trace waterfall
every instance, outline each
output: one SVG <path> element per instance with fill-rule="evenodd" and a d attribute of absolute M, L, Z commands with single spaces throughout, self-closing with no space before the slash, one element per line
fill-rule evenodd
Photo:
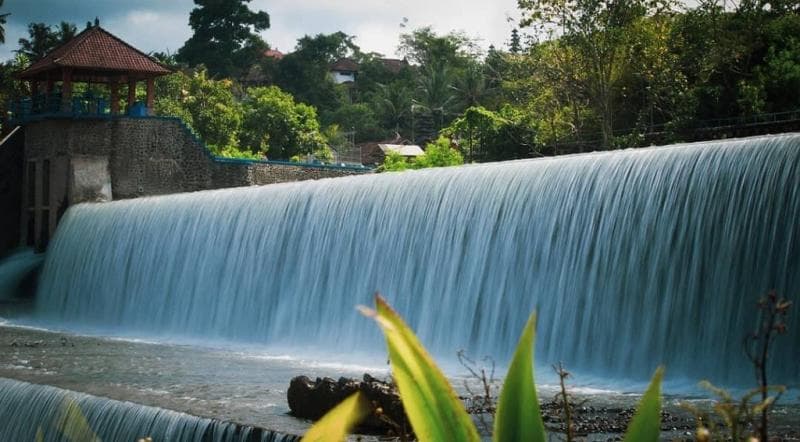
<path fill-rule="evenodd" d="M 48 386 L 44 386 L 0 378 L 0 436 L 1 440 L 54 442 L 61 441 L 135 441 L 145 437 L 151 437 L 153 441 L 242 442 L 292 442 L 296 437 L 269 431 L 166 410 L 92 396 Z"/>
<path fill-rule="evenodd" d="M 37 267 L 39 267 L 44 259 L 44 255 L 36 254 L 33 249 L 19 249 L 0 261 L 0 300 L 7 300 L 19 297 L 22 293 L 22 286 L 24 282 Z"/>
<path fill-rule="evenodd" d="M 609 378 L 646 379 L 661 362 L 672 376 L 751 385 L 752 369 L 742 354 L 742 337 L 755 327 L 756 299 L 771 289 L 800 302 L 800 134 L 785 135 L 610 152 L 171 195 L 72 207 L 62 222 L 48 252 L 37 296 L 37 318 L 57 324 L 169 336 L 261 344 L 342 354 L 359 351 L 381 355 L 384 350 L 378 328 L 353 310 L 356 304 L 369 304 L 376 289 L 385 295 L 437 357 L 451 357 L 460 349 L 506 361 L 531 310 L 538 309 L 537 361 L 543 364 L 563 361 L 571 368 Z M 800 341 L 800 312 L 791 314 L 788 335 L 776 340 L 771 368 L 775 381 L 795 383 L 800 377 L 796 346 Z"/>

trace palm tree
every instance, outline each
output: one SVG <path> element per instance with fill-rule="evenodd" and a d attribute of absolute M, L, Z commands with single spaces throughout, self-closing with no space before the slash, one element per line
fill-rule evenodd
<path fill-rule="evenodd" d="M 453 87 L 457 96 L 459 106 L 463 109 L 479 105 L 481 101 L 488 91 L 484 74 L 479 65 L 470 65 Z"/>
<path fill-rule="evenodd" d="M 418 97 L 413 104 L 423 111 L 423 116 L 419 123 L 427 123 L 429 127 L 421 127 L 419 133 L 426 135 L 425 130 L 435 132 L 442 128 L 447 117 L 453 114 L 453 109 L 456 104 L 456 98 L 453 87 L 453 77 L 450 69 L 444 63 L 438 63 L 424 69 L 418 80 Z"/>
<path fill-rule="evenodd" d="M 3 13 L 5 14 L 0 14 L 0 44 L 4 44 L 5 42 L 5 26 L 7 21 L 7 17 L 11 14 L 9 13 Z M 0 8 L 2 8 L 4 1 L 5 0 L 0 0 Z"/>
<path fill-rule="evenodd" d="M 40 59 L 57 47 L 69 41 L 77 35 L 77 28 L 74 24 L 62 21 L 55 29 L 44 23 L 29 23 L 28 28 L 29 38 L 20 38 L 19 43 L 20 47 L 16 52 L 24 54 L 33 62 Z"/>

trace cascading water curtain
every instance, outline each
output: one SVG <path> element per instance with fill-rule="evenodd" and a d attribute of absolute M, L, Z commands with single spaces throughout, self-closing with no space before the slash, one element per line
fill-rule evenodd
<path fill-rule="evenodd" d="M 120 402 L 47 386 L 26 383 L 0 378 L 0 441 L 35 441 L 50 442 L 73 441 L 135 441 L 149 436 L 153 441 L 199 442 L 291 442 L 300 439 L 294 436 L 192 416 L 176 412 L 124 402 Z"/>
<path fill-rule="evenodd" d="M 383 292 L 438 357 L 451 357 L 460 349 L 506 361 L 532 308 L 540 311 L 536 361 L 546 364 L 563 361 L 571 368 L 605 377 L 646 379 L 658 363 L 666 364 L 671 376 L 750 385 L 753 371 L 741 353 L 742 337 L 754 327 L 756 299 L 770 289 L 799 302 L 800 276 L 800 135 L 795 134 L 449 168 L 192 193 L 72 207 L 51 244 L 37 297 L 37 320 L 72 329 L 90 327 L 108 332 L 196 338 L 292 347 L 310 352 L 349 353 L 357 350 L 382 356 L 384 348 L 374 324 L 355 313 L 354 305 L 370 303 L 373 292 Z M 771 369 L 776 382 L 795 383 L 800 377 L 800 364 L 794 349 L 800 338 L 800 311 L 790 316 L 787 335 L 776 341 Z"/>

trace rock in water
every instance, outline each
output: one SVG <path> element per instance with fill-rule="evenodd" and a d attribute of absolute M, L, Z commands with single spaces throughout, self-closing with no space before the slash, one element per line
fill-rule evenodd
<path fill-rule="evenodd" d="M 362 381 L 342 377 L 337 381 L 330 378 L 317 378 L 314 382 L 305 376 L 299 376 L 292 379 L 287 393 L 288 404 L 291 410 L 291 414 L 297 417 L 313 420 L 317 420 L 345 399 L 360 390 L 373 406 L 373 412 L 357 427 L 357 432 L 373 434 L 382 434 L 395 435 L 411 433 L 411 427 L 405 414 L 400 397 L 396 388 L 393 384 L 381 381 L 365 374 Z"/>

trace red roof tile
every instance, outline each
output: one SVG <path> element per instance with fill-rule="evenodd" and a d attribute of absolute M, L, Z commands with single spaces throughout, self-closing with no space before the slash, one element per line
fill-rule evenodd
<path fill-rule="evenodd" d="M 342 58 L 331 65 L 330 69 L 331 71 L 348 72 L 357 72 L 359 68 L 358 64 L 354 60 L 347 58 Z"/>
<path fill-rule="evenodd" d="M 133 72 L 145 74 L 160 75 L 171 73 L 170 70 L 143 53 L 100 27 L 92 27 L 82 32 L 71 40 L 60 46 L 33 64 L 17 76 L 22 79 L 32 77 L 41 72 L 63 68 L 86 69 L 106 71 L 118 71 Z"/>
<path fill-rule="evenodd" d="M 394 59 L 382 58 L 381 61 L 386 69 L 390 72 L 394 74 L 398 73 L 405 67 L 409 66 L 409 65 L 406 59 Z"/>
<path fill-rule="evenodd" d="M 278 60 L 280 60 L 284 58 L 285 54 L 284 55 L 281 51 L 274 49 L 269 49 L 265 51 L 264 51 L 263 55 L 268 58 L 272 58 Z"/>

